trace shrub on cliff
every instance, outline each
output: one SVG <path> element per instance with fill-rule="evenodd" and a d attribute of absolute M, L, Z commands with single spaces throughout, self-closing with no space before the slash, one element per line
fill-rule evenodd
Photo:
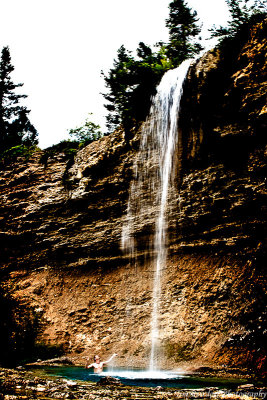
<path fill-rule="evenodd" d="M 38 134 L 35 128 L 31 123 L 28 117 L 30 110 L 20 104 L 21 100 L 26 98 L 28 96 L 15 93 L 16 89 L 24 85 L 20 83 L 16 85 L 11 79 L 11 73 L 13 72 L 14 68 L 11 62 L 10 52 L 8 47 L 4 47 L 2 50 L 0 66 L 0 154 L 12 147 L 22 145 L 29 147 L 38 144 Z"/>
<path fill-rule="evenodd" d="M 40 162 L 46 167 L 49 159 L 54 158 L 58 153 L 63 153 L 68 161 L 67 168 L 68 170 L 73 163 L 75 156 L 78 150 L 84 147 L 90 143 L 103 137 L 103 135 L 100 130 L 100 126 L 91 121 L 87 118 L 85 122 L 82 126 L 74 128 L 69 130 L 69 134 L 71 139 L 61 141 L 61 142 L 45 149 L 43 153 L 40 158 Z M 92 115 L 91 113 L 88 115 Z"/>
<path fill-rule="evenodd" d="M 39 150 L 40 149 L 36 146 L 27 146 L 23 144 L 19 144 L 21 145 L 14 146 L 9 148 L 2 153 L 2 155 L 0 152 L 0 161 L 4 163 L 2 164 L 7 164 L 15 160 L 19 157 L 23 158 L 24 160 L 28 160 L 33 153 Z"/>
<path fill-rule="evenodd" d="M 88 117 L 82 126 L 74 128 L 69 130 L 69 134 L 71 138 L 72 141 L 80 143 L 79 144 L 80 148 L 85 146 L 95 140 L 99 139 L 103 136 L 100 130 L 100 126 L 91 121 Z M 93 113 L 89 113 L 90 116 Z"/>

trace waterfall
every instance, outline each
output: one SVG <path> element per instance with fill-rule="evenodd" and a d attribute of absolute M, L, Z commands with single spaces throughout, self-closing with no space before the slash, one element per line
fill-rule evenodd
<path fill-rule="evenodd" d="M 168 240 L 167 236 L 168 226 L 168 219 L 166 213 L 166 208 L 174 198 L 175 192 L 173 185 L 174 165 L 174 158 L 178 142 L 178 122 L 180 103 L 184 81 L 189 67 L 192 60 L 185 60 L 178 68 L 166 72 L 157 88 L 157 92 L 153 100 L 149 116 L 144 124 L 141 134 L 140 148 L 134 166 L 134 178 L 131 184 L 126 217 L 122 232 L 122 247 L 136 264 L 138 255 L 137 242 L 139 237 L 143 237 L 142 227 L 146 226 L 147 243 L 138 243 L 138 247 L 142 246 L 141 253 L 147 253 L 153 265 L 154 277 L 152 295 L 151 340 L 150 370 L 157 369 L 156 356 L 159 334 L 159 326 L 158 319 L 161 288 L 161 273 L 166 263 Z"/>

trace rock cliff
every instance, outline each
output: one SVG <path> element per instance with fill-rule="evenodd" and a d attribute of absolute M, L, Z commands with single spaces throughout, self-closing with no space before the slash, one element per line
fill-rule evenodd
<path fill-rule="evenodd" d="M 168 262 L 162 278 L 162 293 L 160 326 L 162 355 L 161 360 L 162 367 L 168 368 L 224 365 L 244 367 L 253 366 L 262 370 L 266 357 L 264 346 L 266 282 L 264 276 L 266 217 L 266 23 L 262 21 L 253 27 L 249 39 L 241 48 L 216 50 L 207 53 L 191 67 L 184 89 L 179 137 L 177 197 L 169 216 L 170 237 Z M 6 288 L 15 299 L 33 309 L 40 321 L 38 340 L 48 344 L 62 344 L 66 352 L 79 362 L 96 352 L 104 354 L 119 352 L 118 365 L 147 366 L 150 347 L 150 327 L 152 271 L 150 263 L 144 256 L 144 241 L 148 234 L 147 225 L 140 225 L 138 232 L 138 263 L 133 267 L 120 248 L 122 225 L 126 210 L 134 156 L 138 150 L 140 131 L 129 141 L 125 139 L 123 131 L 119 130 L 111 135 L 91 144 L 78 152 L 71 166 L 64 153 L 57 153 L 43 165 L 40 161 L 42 151 L 35 153 L 27 160 L 20 160 L 2 166 L 0 173 L 1 199 L 0 230 L 2 275 Z"/>

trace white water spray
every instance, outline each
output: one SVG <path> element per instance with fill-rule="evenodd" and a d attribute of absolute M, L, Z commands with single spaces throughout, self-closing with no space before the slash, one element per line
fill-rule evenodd
<path fill-rule="evenodd" d="M 178 140 L 178 121 L 183 85 L 191 60 L 187 60 L 176 69 L 168 71 L 163 77 L 159 85 L 151 107 L 150 114 L 142 130 L 140 147 L 134 168 L 135 176 L 131 186 L 126 219 L 122 233 L 122 246 L 133 259 L 137 257 L 136 238 L 142 226 L 147 225 L 149 230 L 154 230 L 153 237 L 147 245 L 149 253 L 154 265 L 154 280 L 152 296 L 151 341 L 150 371 L 157 370 L 156 356 L 159 334 L 159 326 L 158 319 L 161 288 L 161 273 L 166 263 L 168 241 L 167 236 L 168 224 L 166 216 L 166 209 L 172 195 L 172 177 L 174 166 L 174 161 Z"/>

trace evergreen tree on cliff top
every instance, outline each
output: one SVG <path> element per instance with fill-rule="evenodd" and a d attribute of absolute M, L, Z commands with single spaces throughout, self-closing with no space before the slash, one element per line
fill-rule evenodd
<path fill-rule="evenodd" d="M 104 105 L 109 112 L 107 118 L 107 125 L 111 133 L 118 125 L 122 124 L 125 129 L 129 131 L 136 122 L 144 120 L 148 112 L 150 104 L 150 99 L 160 78 L 167 68 L 161 59 L 161 55 L 153 52 L 150 47 L 140 41 L 137 51 L 137 59 L 122 45 L 117 52 L 117 57 L 114 61 L 113 67 L 106 76 L 102 72 L 108 92 L 102 96 L 110 103 Z"/>
<path fill-rule="evenodd" d="M 178 65 L 183 61 L 199 53 L 202 48 L 200 44 L 194 41 L 199 34 L 201 30 L 200 26 L 198 24 L 198 20 L 196 11 L 192 11 L 184 1 L 185 0 L 173 0 L 169 5 L 169 17 L 166 21 L 166 25 L 169 29 L 169 42 L 166 47 L 168 57 L 171 59 L 174 66 Z"/>
<path fill-rule="evenodd" d="M 11 62 L 10 52 L 8 47 L 4 47 L 2 50 L 0 66 L 0 153 L 2 153 L 9 148 L 20 145 L 32 146 L 37 144 L 38 142 L 37 138 L 38 134 L 36 130 L 29 120 L 28 115 L 30 111 L 24 106 L 20 105 L 20 101 L 28 96 L 16 93 L 16 89 L 24 85 L 20 83 L 16 84 L 12 82 L 10 74 L 15 70 Z"/>
<path fill-rule="evenodd" d="M 211 37 L 219 37 L 219 45 L 223 45 L 228 43 L 230 41 L 234 40 L 242 45 L 243 42 L 247 40 L 251 25 L 257 22 L 257 20 L 261 20 L 266 17 L 267 13 L 267 7 L 265 2 L 261 0 L 255 0 L 249 4 L 247 0 L 226 0 L 230 15 L 230 18 L 226 26 L 222 26 L 218 27 L 214 26 L 210 30 L 212 34 Z"/>
<path fill-rule="evenodd" d="M 125 111 L 129 108 L 129 101 L 131 94 L 132 80 L 132 68 L 134 61 L 134 59 L 130 52 L 122 45 L 117 52 L 117 57 L 118 58 L 114 59 L 113 68 L 111 68 L 107 75 L 104 75 L 103 70 L 102 72 L 108 92 L 107 94 L 103 94 L 104 97 L 109 103 L 103 106 L 109 111 L 109 113 L 106 118 L 107 120 L 107 125 L 109 129 L 109 132 L 111 132 L 119 125 L 124 122 L 123 121 Z"/>
<path fill-rule="evenodd" d="M 167 44 L 161 42 L 156 45 L 156 51 L 152 51 L 151 47 L 140 41 L 137 51 L 137 58 L 122 45 L 119 49 L 113 67 L 105 76 L 102 72 L 108 92 L 102 96 L 109 102 L 105 106 L 109 113 L 107 116 L 107 124 L 110 133 L 118 126 L 122 124 L 127 134 L 135 124 L 144 120 L 148 114 L 151 101 L 151 97 L 155 92 L 156 87 L 162 76 L 167 70 L 178 66 L 181 62 L 197 53 L 202 49 L 201 45 L 195 42 L 195 38 L 200 32 L 200 28 L 197 24 L 197 13 L 189 8 L 183 0 L 174 0 L 169 4 L 170 13 L 166 25 L 169 29 L 169 41 Z"/>

